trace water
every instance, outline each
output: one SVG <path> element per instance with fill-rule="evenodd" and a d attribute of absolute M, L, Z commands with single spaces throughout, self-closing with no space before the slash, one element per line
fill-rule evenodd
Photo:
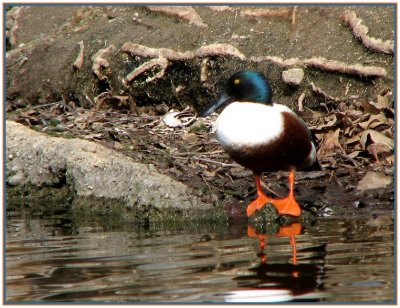
<path fill-rule="evenodd" d="M 141 227 L 117 223 L 111 226 L 107 217 L 86 221 L 68 209 L 62 208 L 46 210 L 29 210 L 18 208 L 7 211 L 6 272 L 6 300 L 12 302 L 74 302 L 269 302 L 377 302 L 394 301 L 394 232 L 393 213 L 385 212 L 364 213 L 355 217 L 341 217 L 319 218 L 314 225 L 306 226 L 295 224 L 282 229 L 278 234 L 264 238 L 246 225 L 231 225 L 216 227 L 181 227 L 177 230 L 152 226 Z M 264 244 L 264 253 L 260 253 Z"/>

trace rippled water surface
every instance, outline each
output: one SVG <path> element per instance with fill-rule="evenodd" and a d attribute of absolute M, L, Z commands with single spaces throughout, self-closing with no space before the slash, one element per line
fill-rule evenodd
<path fill-rule="evenodd" d="M 141 227 L 123 224 L 110 226 L 105 217 L 98 220 L 84 221 L 69 210 L 62 209 L 31 211 L 18 209 L 7 211 L 6 266 L 6 300 L 12 302 L 28 301 L 141 302 L 273 302 L 287 301 L 326 302 L 394 301 L 394 234 L 393 213 L 384 212 L 366 213 L 358 217 L 319 218 L 314 224 L 303 226 L 297 223 L 279 230 L 275 235 L 262 236 L 244 224 L 207 227 L 193 225 L 189 227 L 167 228 L 152 226 Z M 264 244 L 264 254 L 260 253 Z"/>

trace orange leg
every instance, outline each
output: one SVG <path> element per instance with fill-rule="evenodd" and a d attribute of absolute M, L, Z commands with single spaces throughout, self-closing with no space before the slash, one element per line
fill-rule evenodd
<path fill-rule="evenodd" d="M 298 264 L 297 263 L 297 254 L 296 241 L 295 236 L 290 236 L 290 241 L 292 248 L 293 259 L 292 260 L 294 265 Z"/>
<path fill-rule="evenodd" d="M 268 203 L 272 203 L 273 199 L 270 198 L 266 196 L 262 190 L 261 184 L 260 177 L 259 175 L 255 175 L 255 179 L 258 197 L 248 205 L 247 210 L 247 215 L 248 217 L 252 215 L 255 211 L 260 209 Z"/>
<path fill-rule="evenodd" d="M 265 235 L 255 233 L 257 232 L 250 226 L 248 226 L 248 236 L 251 237 L 257 237 L 259 240 L 260 253 L 261 261 L 262 263 L 266 263 L 267 259 L 267 257 L 264 253 L 264 251 L 266 246 L 266 242 L 267 236 Z"/>
<path fill-rule="evenodd" d="M 288 197 L 281 199 L 273 199 L 266 196 L 262 190 L 261 186 L 260 177 L 259 175 L 255 175 L 255 179 L 257 190 L 258 195 L 257 199 L 250 203 L 247 208 L 247 215 L 250 216 L 257 210 L 259 210 L 268 203 L 272 203 L 276 208 L 280 214 L 285 214 L 293 216 L 298 216 L 302 213 L 300 207 L 294 197 L 294 183 L 295 173 L 293 169 L 289 174 L 289 178 L 290 190 Z"/>

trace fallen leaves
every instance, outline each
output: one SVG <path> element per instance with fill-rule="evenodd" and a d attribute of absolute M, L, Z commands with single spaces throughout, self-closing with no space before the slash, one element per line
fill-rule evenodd
<path fill-rule="evenodd" d="M 384 188 L 392 183 L 392 177 L 386 175 L 382 173 L 373 171 L 368 171 L 361 181 L 359 182 L 357 186 L 357 190 L 362 191 L 371 190 L 373 189 Z"/>
<path fill-rule="evenodd" d="M 340 105 L 338 109 L 323 115 L 314 114 L 314 121 L 309 125 L 310 129 L 314 132 L 319 143 L 318 153 L 317 154 L 321 162 L 326 166 L 335 167 L 340 159 L 340 157 L 344 159 L 343 163 L 350 162 L 353 166 L 357 165 L 356 161 L 361 164 L 366 162 L 389 166 L 393 165 L 394 137 L 394 121 L 392 117 L 393 108 L 390 104 L 388 95 L 378 95 L 375 101 L 364 102 L 360 104 L 360 110 L 354 108 L 354 106 L 348 106 L 344 103 Z"/>

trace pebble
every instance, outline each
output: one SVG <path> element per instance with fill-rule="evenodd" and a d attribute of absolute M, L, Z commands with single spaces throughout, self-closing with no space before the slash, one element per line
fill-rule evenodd
<path fill-rule="evenodd" d="M 302 81 L 304 77 L 304 70 L 301 68 L 294 68 L 282 72 L 282 78 L 285 83 L 291 85 L 298 86 Z"/>
<path fill-rule="evenodd" d="M 12 186 L 16 186 L 22 184 L 25 178 L 22 172 L 18 172 L 12 176 L 7 180 L 7 185 Z"/>

